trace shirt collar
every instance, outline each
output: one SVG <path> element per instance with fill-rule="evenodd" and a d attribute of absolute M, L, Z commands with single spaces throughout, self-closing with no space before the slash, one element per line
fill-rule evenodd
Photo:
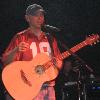
<path fill-rule="evenodd" d="M 35 34 L 31 32 L 30 28 L 26 29 L 29 31 L 28 33 L 30 36 L 38 38 L 39 39 L 38 40 L 46 38 L 46 34 L 45 36 L 46 33 L 42 31 L 41 32 L 40 36 L 38 37 L 35 35 L 33 35 Z"/>

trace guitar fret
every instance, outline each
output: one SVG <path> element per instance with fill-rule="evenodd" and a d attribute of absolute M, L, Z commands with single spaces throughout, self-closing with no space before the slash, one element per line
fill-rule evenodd
<path fill-rule="evenodd" d="M 53 63 L 49 61 L 47 64 L 46 70 L 47 69 L 52 65 L 52 64 Z"/>
<path fill-rule="evenodd" d="M 83 47 L 84 46 L 81 42 L 80 45 L 80 47 Z"/>
<path fill-rule="evenodd" d="M 61 54 L 56 57 L 61 60 L 62 60 L 62 55 Z"/>
<path fill-rule="evenodd" d="M 63 60 L 64 58 L 64 54 L 63 52 L 61 56 L 62 58 Z"/>
<path fill-rule="evenodd" d="M 67 58 L 65 57 L 71 55 L 67 50 L 65 53 L 64 51 L 64 56 L 65 54 L 64 58 Z"/>
<path fill-rule="evenodd" d="M 84 45 L 86 45 L 88 44 L 84 41 L 83 40 Z"/>

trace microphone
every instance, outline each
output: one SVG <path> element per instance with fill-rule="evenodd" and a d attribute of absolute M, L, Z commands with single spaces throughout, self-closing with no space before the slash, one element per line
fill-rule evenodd
<path fill-rule="evenodd" d="M 56 27 L 48 25 L 43 25 L 42 29 L 43 27 L 43 30 L 47 31 L 51 31 L 58 32 L 60 31 L 60 29 Z"/>

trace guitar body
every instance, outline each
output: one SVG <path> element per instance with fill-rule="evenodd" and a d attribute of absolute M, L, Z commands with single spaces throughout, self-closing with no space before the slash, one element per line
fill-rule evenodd
<path fill-rule="evenodd" d="M 48 57 L 45 53 L 41 53 L 37 55 L 33 60 L 29 61 L 16 61 L 12 63 L 7 65 L 4 69 L 2 73 L 2 79 L 5 86 L 10 95 L 16 100 L 33 100 L 38 94 L 43 84 L 44 83 L 48 81 L 50 81 L 56 78 L 58 74 L 58 69 L 53 66 L 50 67 L 41 74 L 37 73 L 35 69 L 36 67 L 36 66 L 45 64 L 47 62 L 50 60 L 49 55 Z"/>

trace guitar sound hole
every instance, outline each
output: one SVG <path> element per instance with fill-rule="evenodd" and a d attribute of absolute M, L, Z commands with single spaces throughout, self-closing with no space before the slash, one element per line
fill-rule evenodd
<path fill-rule="evenodd" d="M 37 65 L 35 68 L 35 72 L 38 74 L 40 74 L 40 75 L 44 73 L 44 67 L 41 65 Z"/>

